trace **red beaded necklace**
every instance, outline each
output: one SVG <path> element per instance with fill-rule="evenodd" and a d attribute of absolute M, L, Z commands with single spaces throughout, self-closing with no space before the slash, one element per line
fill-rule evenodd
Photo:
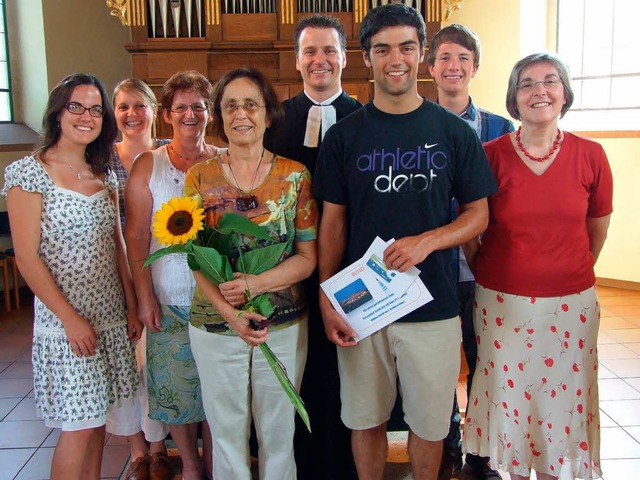
<path fill-rule="evenodd" d="M 553 155 L 555 151 L 559 149 L 561 142 L 561 132 L 558 128 L 557 135 L 551 148 L 549 152 L 545 156 L 541 157 L 535 157 L 528 152 L 524 147 L 521 141 L 521 137 L 520 135 L 521 131 L 521 127 L 519 127 L 515 135 L 516 144 L 524 155 L 528 158 L 534 161 L 541 162 L 549 159 Z"/>

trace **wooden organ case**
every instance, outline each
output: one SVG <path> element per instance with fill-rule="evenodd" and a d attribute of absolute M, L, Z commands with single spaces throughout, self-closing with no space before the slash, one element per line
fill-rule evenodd
<path fill-rule="evenodd" d="M 345 91 L 363 103 L 369 102 L 373 94 L 372 73 L 364 64 L 358 38 L 359 25 L 369 9 L 390 0 L 107 0 L 112 15 L 120 17 L 123 24 L 130 27 L 132 41 L 124 46 L 132 56 L 132 76 L 147 82 L 158 96 L 163 83 L 175 72 L 190 69 L 197 70 L 214 82 L 230 69 L 248 65 L 258 68 L 270 78 L 281 101 L 294 96 L 302 90 L 302 81 L 296 69 L 293 48 L 294 26 L 299 19 L 314 13 L 328 14 L 337 17 L 343 24 L 348 42 L 347 65 L 342 74 L 342 85 Z M 440 29 L 441 23 L 455 9 L 459 8 L 460 0 L 404 0 L 421 12 L 427 25 L 427 42 Z M 419 93 L 427 97 L 434 99 L 436 90 L 424 61 L 419 69 Z M 171 130 L 158 115 L 157 136 L 171 137 Z"/>

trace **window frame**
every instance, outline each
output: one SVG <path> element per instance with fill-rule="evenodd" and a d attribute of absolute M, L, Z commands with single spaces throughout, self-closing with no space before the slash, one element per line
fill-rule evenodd
<path fill-rule="evenodd" d="M 585 13 L 588 0 L 581 0 L 581 9 L 575 9 L 575 0 L 556 0 L 556 51 L 565 61 L 569 60 L 567 53 L 562 50 L 562 41 L 569 43 L 561 34 L 562 23 L 561 18 L 561 2 L 570 1 L 573 10 L 581 10 L 583 25 L 581 31 L 580 46 L 579 50 L 581 71 L 574 75 L 570 68 L 570 81 L 575 82 L 581 82 L 580 87 L 575 93 L 580 94 L 580 107 L 574 104 L 567 114 L 569 118 L 565 121 L 572 130 L 582 130 L 586 132 L 601 132 L 603 138 L 610 137 L 637 137 L 640 132 L 640 121 L 631 122 L 628 128 L 625 128 L 626 124 L 624 119 L 617 125 L 607 128 L 610 123 L 606 119 L 618 112 L 624 115 L 630 115 L 635 118 L 635 113 L 640 111 L 640 102 L 630 102 L 625 105 L 615 104 L 613 99 L 614 81 L 619 78 L 640 77 L 640 69 L 622 73 L 613 69 L 613 61 L 616 45 L 614 41 L 617 21 L 616 11 L 619 7 L 616 0 L 603 6 L 602 8 L 611 8 L 611 23 L 606 23 L 606 30 L 611 36 L 611 44 L 609 48 L 611 59 L 608 74 L 585 74 L 584 70 L 586 63 L 585 58 L 588 47 L 585 40 L 593 33 L 593 24 L 588 29 L 585 25 Z M 591 80 L 603 80 L 608 82 L 608 97 L 606 106 L 584 106 L 583 96 L 584 92 L 582 82 Z"/>
<path fill-rule="evenodd" d="M 0 48 L 4 47 L 5 51 L 6 64 L 7 88 L 0 88 L 0 93 L 8 93 L 9 120 L 0 119 L 0 124 L 11 124 L 15 123 L 15 117 L 12 86 L 11 73 L 10 58 L 9 47 L 8 28 L 6 8 L 6 0 L 0 0 L 0 7 L 2 10 L 4 34 L 4 45 L 0 45 Z"/>

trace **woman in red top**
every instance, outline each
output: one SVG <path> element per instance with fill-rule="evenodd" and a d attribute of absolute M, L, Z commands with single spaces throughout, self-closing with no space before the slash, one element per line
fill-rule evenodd
<path fill-rule="evenodd" d="M 596 349 L 600 310 L 595 288 L 594 264 L 604 244 L 612 210 L 612 176 L 605 153 L 599 143 L 559 130 L 557 121 L 570 107 L 574 98 L 565 64 L 551 54 L 533 54 L 515 64 L 510 77 L 506 103 L 509 113 L 523 124 L 518 130 L 485 144 L 486 153 L 498 184 L 498 191 L 489 198 L 490 222 L 479 249 L 473 249 L 477 287 L 474 323 L 478 341 L 478 362 L 470 397 L 465 429 L 465 450 L 491 459 L 492 466 L 508 471 L 514 480 L 527 480 L 534 469 L 539 480 L 562 478 L 591 478 L 600 476 L 597 365 Z"/>

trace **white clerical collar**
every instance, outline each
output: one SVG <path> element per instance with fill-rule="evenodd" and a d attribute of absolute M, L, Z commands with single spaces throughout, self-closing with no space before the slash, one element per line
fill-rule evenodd
<path fill-rule="evenodd" d="M 307 97 L 313 104 L 309 110 L 308 114 L 304 141 L 302 145 L 313 148 L 318 146 L 318 140 L 323 138 L 329 128 L 336 123 L 336 109 L 330 104 L 334 101 L 343 93 L 341 88 L 336 94 L 321 102 L 314 101 L 306 92 L 304 92 Z"/>
<path fill-rule="evenodd" d="M 307 97 L 314 105 L 318 105 L 322 106 L 329 105 L 334 101 L 342 94 L 343 90 L 339 89 L 337 93 L 325 100 L 321 102 L 318 102 L 311 97 L 307 92 L 303 90 L 304 93 Z"/>

